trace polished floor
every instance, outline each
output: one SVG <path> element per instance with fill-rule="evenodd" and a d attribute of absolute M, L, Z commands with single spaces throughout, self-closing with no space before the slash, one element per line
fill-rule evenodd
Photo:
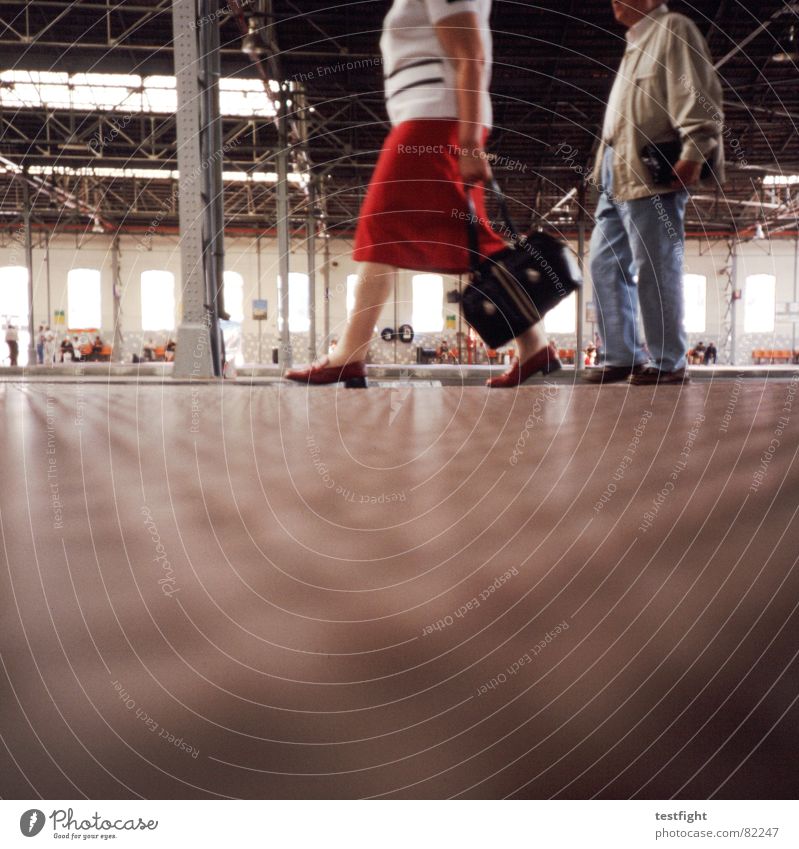
<path fill-rule="evenodd" d="M 358 390 L 272 385 L 11 381 L 0 384 L 2 491 L 0 518 L 0 796 L 7 798 L 245 797 L 792 798 L 799 792 L 799 612 L 799 374 L 778 379 L 717 379 L 661 389 L 540 383 L 512 391 L 406 385 Z"/>

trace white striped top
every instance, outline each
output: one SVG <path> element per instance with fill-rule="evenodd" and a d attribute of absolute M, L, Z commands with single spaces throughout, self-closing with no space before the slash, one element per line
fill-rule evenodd
<path fill-rule="evenodd" d="M 489 23 L 491 0 L 395 0 L 384 22 L 380 45 L 384 63 L 386 105 L 391 123 L 395 126 L 404 121 L 419 118 L 458 118 L 455 67 L 446 56 L 434 30 L 434 25 L 453 15 L 464 12 L 475 12 L 480 22 L 480 31 L 486 60 L 480 122 L 486 127 L 491 128 L 492 111 L 488 88 L 490 82 L 492 55 L 492 41 Z"/>

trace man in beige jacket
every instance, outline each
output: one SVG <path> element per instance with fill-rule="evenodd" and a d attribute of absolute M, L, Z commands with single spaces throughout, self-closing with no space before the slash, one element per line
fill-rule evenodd
<path fill-rule="evenodd" d="M 611 0 L 616 20 L 627 27 L 627 47 L 609 97 L 593 179 L 601 191 L 591 243 L 591 275 L 601 332 L 606 347 L 605 365 L 586 371 L 586 380 L 593 382 L 628 380 L 635 384 L 673 383 L 685 380 L 687 339 L 684 327 L 683 283 L 684 219 L 689 187 L 699 182 L 706 162 L 713 164 L 708 178 L 715 184 L 723 179 L 723 153 L 721 137 L 723 126 L 721 86 L 711 61 L 707 44 L 696 26 L 685 16 L 671 12 L 658 0 Z M 658 182 L 642 154 L 647 146 L 672 143 L 675 161 L 664 182 Z M 639 297 L 647 347 L 638 330 Z"/>

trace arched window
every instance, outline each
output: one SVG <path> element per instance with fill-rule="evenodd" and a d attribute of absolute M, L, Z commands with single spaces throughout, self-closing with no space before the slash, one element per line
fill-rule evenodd
<path fill-rule="evenodd" d="M 242 275 L 235 271 L 230 271 L 226 270 L 224 273 L 224 297 L 225 309 L 230 315 L 230 320 L 236 322 L 242 322 L 244 318 L 244 281 Z"/>
<path fill-rule="evenodd" d="M 5 325 L 9 320 L 18 327 L 24 322 L 27 326 L 28 316 L 28 283 L 27 268 L 23 266 L 7 266 L 0 268 L 0 315 Z"/>
<path fill-rule="evenodd" d="M 744 317 L 744 328 L 746 333 L 768 333 L 774 331 L 775 316 L 776 278 L 772 275 L 762 274 L 747 275 L 745 286 Z"/>
<path fill-rule="evenodd" d="M 346 312 L 348 320 L 351 316 L 355 301 L 355 289 L 358 279 L 358 274 L 351 274 L 347 276 L 346 283 Z"/>
<path fill-rule="evenodd" d="M 296 272 L 289 272 L 289 332 L 307 332 L 310 327 L 308 296 L 308 275 Z M 280 302 L 281 281 L 279 276 L 277 280 L 278 290 L 278 301 Z M 278 318 L 278 330 L 283 329 L 279 318 Z M 282 312 L 279 306 L 278 317 Z"/>
<path fill-rule="evenodd" d="M 440 275 L 430 274 L 417 274 L 412 279 L 413 294 L 412 323 L 415 332 L 440 332 L 444 329 L 443 306 L 443 279 Z"/>
<path fill-rule="evenodd" d="M 0 338 L 0 342 L 3 346 L 0 360 L 4 359 L 7 355 L 4 341 L 5 329 L 10 323 L 17 328 L 18 334 L 19 356 L 18 365 L 28 365 L 28 346 L 29 342 L 28 321 L 28 283 L 27 268 L 23 266 L 7 266 L 0 268 L 0 320 L 2 324 L 3 334 Z"/>
<path fill-rule="evenodd" d="M 572 293 L 568 297 L 561 299 L 557 306 L 545 315 L 544 320 L 544 328 L 547 333 L 555 333 L 568 334 L 576 332 L 576 293 Z"/>
<path fill-rule="evenodd" d="M 69 271 L 67 277 L 67 306 L 68 312 L 67 319 L 69 328 L 90 329 L 100 329 L 102 324 L 101 295 L 101 273 L 98 269 L 76 268 Z"/>
<path fill-rule="evenodd" d="M 685 313 L 684 318 L 684 327 L 687 332 L 705 333 L 706 326 L 707 278 L 703 275 L 691 274 L 685 274 L 683 280 Z"/>
<path fill-rule="evenodd" d="M 141 273 L 141 295 L 142 327 L 143 331 L 168 330 L 175 330 L 175 306 L 174 275 L 170 272 L 162 270 L 149 270 Z"/>

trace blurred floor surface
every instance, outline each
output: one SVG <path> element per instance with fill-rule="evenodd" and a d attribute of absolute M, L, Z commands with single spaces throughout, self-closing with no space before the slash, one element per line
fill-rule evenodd
<path fill-rule="evenodd" d="M 398 386 L 364 391 L 291 386 L 0 384 L 2 495 L 0 518 L 0 795 L 6 798 L 335 797 L 699 798 L 796 797 L 799 714 L 798 377 L 782 380 L 715 381 L 660 389 L 537 383 L 516 391 Z"/>

